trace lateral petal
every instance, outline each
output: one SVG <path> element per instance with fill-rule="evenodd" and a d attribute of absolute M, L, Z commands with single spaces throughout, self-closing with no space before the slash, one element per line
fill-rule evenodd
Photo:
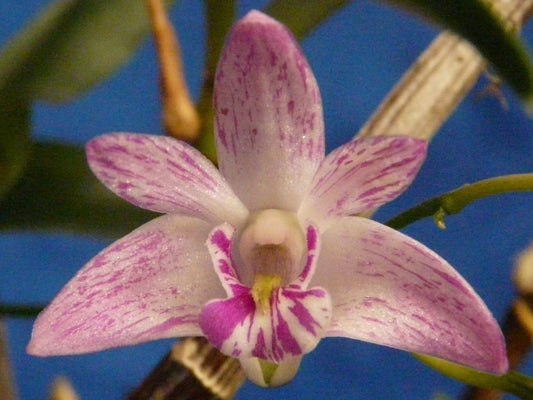
<path fill-rule="evenodd" d="M 316 170 L 324 157 L 324 130 L 321 100 L 319 90 L 312 72 L 298 45 L 288 30 L 278 22 L 257 11 L 252 11 L 233 28 L 221 57 L 215 78 L 214 100 L 216 129 L 216 141 L 220 170 L 245 205 L 251 210 L 274 208 L 295 211 L 306 192 Z"/>
<path fill-rule="evenodd" d="M 125 346 L 167 337 L 201 335 L 198 318 L 202 306 L 210 299 L 222 296 L 224 292 L 216 275 L 213 271 L 205 243 L 211 225 L 197 219 L 188 217 L 164 215 L 151 221 L 111 245 L 86 264 L 38 317 L 27 349 L 30 354 L 41 356 L 88 353 L 114 347 Z"/>
<path fill-rule="evenodd" d="M 334 315 L 327 336 L 342 336 L 442 358 L 480 370 L 496 374 L 506 373 L 508 364 L 503 336 L 497 323 L 484 303 L 464 279 L 442 258 L 416 241 L 379 223 L 359 217 L 347 217 L 340 220 L 322 235 L 322 248 L 318 267 L 312 283 L 326 287 L 332 297 Z"/>
<path fill-rule="evenodd" d="M 305 220 L 321 221 L 323 226 L 328 219 L 356 214 L 376 208 L 391 201 L 401 194 L 412 182 L 425 159 L 427 143 L 423 141 L 406 137 L 378 137 L 374 138 L 356 139 L 340 147 L 328 155 L 321 164 L 313 180 L 309 194 L 305 197 L 298 214 Z"/>
<path fill-rule="evenodd" d="M 247 210 L 233 192 L 214 165 L 192 146 L 170 137 L 124 133 L 104 135 L 91 140 L 86 147 L 89 165 L 99 180 L 120 197 L 137 206 L 150 210 L 163 213 L 178 213 L 196 217 L 215 223 L 226 221 L 238 224 L 246 218 Z"/>

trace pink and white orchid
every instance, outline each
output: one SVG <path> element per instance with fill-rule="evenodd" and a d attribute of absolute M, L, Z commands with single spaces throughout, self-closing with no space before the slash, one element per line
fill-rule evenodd
<path fill-rule="evenodd" d="M 323 116 L 319 90 L 309 65 L 291 34 L 280 23 L 254 10 L 234 26 L 220 60 L 215 80 L 216 140 L 220 171 L 190 145 L 167 137 L 123 133 L 104 135 L 87 144 L 88 161 L 95 174 L 107 187 L 134 205 L 165 214 L 142 226 L 105 249 L 81 269 L 37 319 L 27 352 L 41 356 L 84 353 L 171 337 L 203 335 L 223 353 L 239 359 L 250 379 L 263 387 L 287 383 L 296 374 L 302 356 L 314 349 L 322 337 L 340 336 L 444 358 L 488 373 L 503 374 L 508 366 L 502 334 L 490 312 L 468 283 L 442 258 L 418 242 L 377 222 L 353 215 L 377 208 L 399 196 L 415 177 L 426 155 L 426 142 L 404 137 L 387 137 L 353 140 L 325 157 Z"/>

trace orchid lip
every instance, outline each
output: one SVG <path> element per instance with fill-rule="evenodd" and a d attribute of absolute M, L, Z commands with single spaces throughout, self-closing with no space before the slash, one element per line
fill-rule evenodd
<path fill-rule="evenodd" d="M 287 211 L 275 209 L 266 209 L 251 214 L 247 221 L 238 238 L 238 249 L 242 264 L 240 270 L 253 272 L 253 275 L 279 276 L 283 285 L 290 283 L 298 274 L 302 267 L 306 248 L 305 235 L 295 214 Z M 255 284 L 255 278 L 244 275 L 242 281 L 251 286 Z"/>
<path fill-rule="evenodd" d="M 212 231 L 207 243 L 217 274 L 228 295 L 228 299 L 216 299 L 207 303 L 202 310 L 200 317 L 200 325 L 204 334 L 212 344 L 223 353 L 236 358 L 257 358 L 270 363 L 279 364 L 295 357 L 299 357 L 314 349 L 326 331 L 331 319 L 331 300 L 329 294 L 321 288 L 306 289 L 315 267 L 319 245 L 317 230 L 311 226 L 307 228 L 307 260 L 298 277 L 288 284 L 284 286 L 279 275 L 256 275 L 252 288 L 242 284 L 235 270 L 231 247 L 235 230 L 230 224 L 223 224 Z"/>

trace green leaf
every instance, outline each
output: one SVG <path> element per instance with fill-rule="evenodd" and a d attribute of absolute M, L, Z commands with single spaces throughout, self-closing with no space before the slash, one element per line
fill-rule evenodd
<path fill-rule="evenodd" d="M 532 108 L 533 94 L 533 69 L 527 49 L 513 33 L 507 31 L 502 22 L 487 6 L 482 0 L 389 0 L 426 17 L 443 26 L 453 31 L 472 43 L 492 65 L 496 71 L 512 88 L 520 96 L 527 102 L 528 106 Z"/>
<path fill-rule="evenodd" d="M 130 59 L 149 31 L 149 23 L 144 1 L 118 0 L 62 0 L 54 2 L 27 27 L 7 44 L 0 53 L 0 92 L 15 90 L 31 100 L 43 100 L 56 103 L 69 101 L 103 80 Z"/>
<path fill-rule="evenodd" d="M 501 376 L 496 376 L 467 368 L 448 361 L 428 356 L 417 354 L 412 354 L 421 362 L 446 376 L 468 385 L 486 389 L 493 389 L 498 390 L 512 394 L 524 400 L 533 400 L 533 380 L 532 378 L 513 371 Z"/>
<path fill-rule="evenodd" d="M 13 186 L 22 172 L 28 159 L 30 146 L 29 138 L 30 126 L 30 108 L 29 103 L 15 96 L 1 96 L 0 101 L 0 114 L 2 117 L 2 123 L 0 129 L 0 198 Z"/>
<path fill-rule="evenodd" d="M 0 317 L 23 318 L 35 318 L 45 307 L 45 305 L 17 305 L 0 303 Z"/>
<path fill-rule="evenodd" d="M 44 230 L 103 236 L 115 238 L 123 235 L 158 215 L 133 206 L 118 197 L 107 189 L 94 177 L 87 164 L 84 151 L 80 148 L 62 144 L 41 142 L 34 145 L 31 158 L 23 174 L 17 183 L 0 203 L 0 230 Z"/>
<path fill-rule="evenodd" d="M 265 7 L 264 12 L 287 26 L 298 40 L 305 38 L 310 32 L 322 23 L 331 15 L 343 7 L 354 1 L 352 0 L 331 0 L 327 1 L 321 0 L 310 0 L 306 1 L 300 0 L 273 0 Z"/>
<path fill-rule="evenodd" d="M 71 100 L 109 76 L 130 58 L 149 31 L 149 23 L 143 1 L 117 0 L 63 0 L 54 2 L 22 31 L 8 42 L 0 51 L 0 114 L 4 120 L 0 129 L 0 198 L 13 186 L 24 169 L 29 156 L 30 141 L 31 103 L 35 100 L 54 102 L 65 102 Z"/>

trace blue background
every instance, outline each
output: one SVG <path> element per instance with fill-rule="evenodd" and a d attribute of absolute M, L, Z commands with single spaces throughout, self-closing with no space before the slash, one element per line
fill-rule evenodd
<path fill-rule="evenodd" d="M 375 2 L 355 1 L 317 30 L 302 45 L 320 85 L 324 104 L 328 150 L 333 149 L 353 136 L 402 74 L 439 31 L 415 18 Z M 463 184 L 498 175 L 533 171 L 533 121 L 526 117 L 520 104 L 510 92 L 505 90 L 511 108 L 505 112 L 495 98 L 478 98 L 486 79 L 467 98 L 431 143 L 428 159 L 413 186 L 400 198 L 380 211 L 376 219 L 383 221 L 428 198 L 453 189 Z M 428 399 L 439 392 L 457 396 L 462 386 L 424 367 L 407 354 L 399 351 L 345 339 L 326 339 L 304 360 L 297 378 L 285 388 L 265 391 L 247 383 L 238 394 L 237 399 L 303 398 L 308 399 Z M 510 280 L 514 257 L 533 240 L 532 194 L 502 196 L 481 201 L 447 220 L 448 229 L 440 232 L 430 220 L 417 223 L 404 231 L 439 253 L 458 269 L 480 294 L 500 321 L 516 294 Z M 109 80 L 74 103 L 64 106 L 35 105 L 32 133 L 38 138 L 52 138 L 81 144 L 98 134 L 116 130 L 152 133 L 160 133 L 157 67 L 152 42 L 148 40 L 129 64 Z M 59 374 L 67 375 L 83 399 L 120 399 L 144 377 L 167 351 L 173 341 L 161 341 L 131 348 L 118 349 L 91 355 L 40 359 L 25 355 L 25 347 L 30 337 L 32 320 L 7 319 L 11 355 L 21 400 L 45 399 L 48 385 Z M 97 238 L 76 237 L 54 234 L 13 233 L 0 236 L 0 301 L 23 303 L 49 301 L 80 267 L 108 243 Z M 172 9 L 172 19 L 177 26 L 186 63 L 187 76 L 193 95 L 198 95 L 202 70 L 204 32 L 201 0 L 183 0 Z M 41 0 L 5 0 L 0 3 L 0 42 L 4 42 L 48 2 Z M 261 8 L 265 1 L 242 1 L 239 10 L 241 16 L 252 7 Z M 524 36 L 533 47 L 533 29 L 525 27 Z M 533 362 L 528 362 L 523 370 L 533 375 Z"/>

